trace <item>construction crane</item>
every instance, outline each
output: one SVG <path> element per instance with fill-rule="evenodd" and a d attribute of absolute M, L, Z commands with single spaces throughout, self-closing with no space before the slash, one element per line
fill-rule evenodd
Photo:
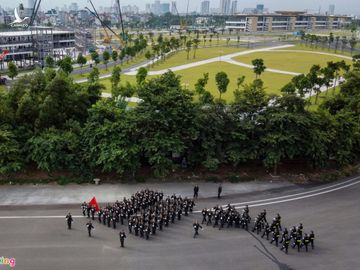
<path fill-rule="evenodd" d="M 104 22 L 100 17 L 95 8 L 91 0 L 89 0 L 90 3 L 93 9 L 93 11 L 86 7 L 86 8 L 93 16 L 99 20 L 106 34 L 106 38 L 104 39 L 104 43 L 110 43 L 112 39 L 112 38 L 107 31 L 108 30 L 117 37 L 121 40 L 121 37 L 106 24 Z"/>
<path fill-rule="evenodd" d="M 124 42 L 126 47 L 127 43 L 127 38 L 125 34 L 123 21 L 121 8 L 120 4 L 120 0 L 116 0 L 118 9 L 119 16 L 121 28 L 122 30 L 122 39 Z"/>
<path fill-rule="evenodd" d="M 28 25 L 31 26 L 33 26 L 38 10 L 40 6 L 41 0 L 36 0 L 34 3 L 34 5 L 32 9 L 32 13 L 30 19 L 30 21 Z"/>

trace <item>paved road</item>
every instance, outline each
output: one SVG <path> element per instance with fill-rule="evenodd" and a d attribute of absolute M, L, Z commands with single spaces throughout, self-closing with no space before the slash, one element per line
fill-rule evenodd
<path fill-rule="evenodd" d="M 200 216 L 196 213 L 171 226 L 148 241 L 129 235 L 125 242 L 126 249 L 119 248 L 118 232 L 95 223 L 94 238 L 88 238 L 84 226 L 86 218 L 75 218 L 74 230 L 67 231 L 64 216 L 67 210 L 71 210 L 73 214 L 80 214 L 80 207 L 56 206 L 41 207 L 37 206 L 0 208 L 0 256 L 15 257 L 17 265 L 16 269 L 36 270 L 79 269 L 95 270 L 104 269 L 201 269 L 327 269 L 360 269 L 360 261 L 358 257 L 360 246 L 359 212 L 360 208 L 360 177 L 345 182 L 333 184 L 323 187 L 300 188 L 289 191 L 282 189 L 271 190 L 264 193 L 232 194 L 219 201 L 223 204 L 258 200 L 248 204 L 257 206 L 249 208 L 252 216 L 266 207 L 269 218 L 279 212 L 282 216 L 284 225 L 289 226 L 303 222 L 305 231 L 314 230 L 316 234 L 316 248 L 308 253 L 291 250 L 289 255 L 285 255 L 277 248 L 258 236 L 239 229 L 226 229 L 222 231 L 205 226 L 198 239 L 192 239 L 192 220 Z M 199 199 L 197 209 L 219 203 L 217 199 L 210 197 Z M 30 216 L 53 216 L 50 218 L 21 219 L 21 215 Z M 11 220 L 8 216 L 18 216 Z M 8 268 L 0 266 L 0 270 Z"/>

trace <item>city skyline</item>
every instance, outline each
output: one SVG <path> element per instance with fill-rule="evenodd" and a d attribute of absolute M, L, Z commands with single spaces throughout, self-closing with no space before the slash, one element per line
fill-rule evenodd
<path fill-rule="evenodd" d="M 339 14 L 360 15 L 360 7 L 357 0 L 345 0 L 347 1 L 333 0 L 329 1 L 325 0 L 316 1 L 304 0 L 300 2 L 291 2 L 283 0 L 269 0 L 257 1 L 243 0 L 242 2 L 238 1 L 237 10 L 239 13 L 245 8 L 255 8 L 257 4 L 264 4 L 270 11 L 281 10 L 297 10 L 302 11 L 307 10 L 310 12 L 318 12 L 319 10 L 323 13 L 329 10 L 330 5 L 335 5 L 335 13 Z M 84 9 L 84 7 L 89 5 L 86 0 L 75 1 L 73 0 L 54 0 L 50 2 L 45 0 L 41 4 L 41 9 L 46 10 L 57 6 L 60 8 L 65 5 L 69 6 L 74 2 L 78 3 L 79 9 Z M 146 4 L 151 4 L 156 1 L 130 0 L 124 0 L 120 2 L 122 6 L 130 5 L 137 5 L 141 11 L 145 11 Z M 26 0 L 3 0 L 0 6 L 3 8 L 13 8 L 21 3 L 27 6 L 30 1 Z M 200 13 L 201 9 L 201 4 L 202 0 L 191 0 L 189 7 L 189 12 L 195 11 Z M 100 3 L 94 0 L 94 5 L 98 7 L 102 6 L 105 7 L 113 5 L 116 1 L 112 0 L 105 0 Z M 186 7 L 187 1 L 177 1 L 177 7 L 180 13 L 186 12 Z M 210 0 L 210 9 L 219 9 L 221 0 Z M 172 0 L 163 0 L 162 3 L 168 3 L 171 5 Z"/>

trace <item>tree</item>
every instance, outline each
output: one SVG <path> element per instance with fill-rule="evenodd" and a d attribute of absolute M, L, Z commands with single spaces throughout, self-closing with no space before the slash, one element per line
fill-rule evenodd
<path fill-rule="evenodd" d="M 256 78 L 257 80 L 259 76 L 260 77 L 261 74 L 265 71 L 266 67 L 264 64 L 264 63 L 263 59 L 254 59 L 252 62 L 254 73 L 256 74 Z"/>
<path fill-rule="evenodd" d="M 190 40 L 189 39 L 186 43 L 187 58 L 187 60 L 189 60 L 189 56 L 191 49 L 192 45 L 192 41 Z"/>
<path fill-rule="evenodd" d="M 198 39 L 194 39 L 193 42 L 193 48 L 194 50 L 193 59 L 197 58 L 196 57 L 196 53 L 198 46 L 200 42 L 200 40 Z"/>
<path fill-rule="evenodd" d="M 217 73 L 215 78 L 217 86 L 219 93 L 219 99 L 221 102 L 221 98 L 222 94 L 226 93 L 227 89 L 228 86 L 230 81 L 227 74 L 224 72 L 220 72 L 218 73 Z"/>
<path fill-rule="evenodd" d="M 98 68 L 97 67 L 93 67 L 92 71 L 89 74 L 88 78 L 88 82 L 92 84 L 97 83 L 99 80 L 100 73 Z"/>
<path fill-rule="evenodd" d="M 106 70 L 108 70 L 108 67 L 107 67 L 110 57 L 110 53 L 108 51 L 104 51 L 103 54 L 103 62 L 105 65 L 106 66 Z"/>
<path fill-rule="evenodd" d="M 22 168 L 23 164 L 21 157 L 20 145 L 16 139 L 14 134 L 3 125 L 0 129 L 0 175 L 4 175 L 18 171 Z"/>
<path fill-rule="evenodd" d="M 96 65 L 100 63 L 99 54 L 95 51 L 91 53 L 91 58 L 93 62 L 94 60 L 95 65 Z"/>
<path fill-rule="evenodd" d="M 46 55 L 45 61 L 46 67 L 50 68 L 54 68 L 55 64 L 55 62 L 54 58 L 49 55 L 47 57 Z"/>
<path fill-rule="evenodd" d="M 111 56 L 112 59 L 115 63 L 117 61 L 118 57 L 118 52 L 115 50 L 113 50 Z"/>
<path fill-rule="evenodd" d="M 84 57 L 82 53 L 79 53 L 78 58 L 77 56 L 77 61 L 76 61 L 79 66 L 80 64 L 81 69 L 87 62 L 87 60 L 85 56 Z"/>
<path fill-rule="evenodd" d="M 147 76 L 148 72 L 146 68 L 144 67 L 140 67 L 137 73 L 136 78 L 137 84 L 140 85 L 144 82 Z"/>
<path fill-rule="evenodd" d="M 73 70 L 72 61 L 71 57 L 67 56 L 66 55 L 63 59 L 59 60 L 57 64 L 62 71 L 67 75 L 69 75 Z"/>
<path fill-rule="evenodd" d="M 17 67 L 13 61 L 10 61 L 8 64 L 8 76 L 12 79 L 13 79 L 18 75 L 18 71 Z"/>
<path fill-rule="evenodd" d="M 349 43 L 351 50 L 351 55 L 353 55 L 353 52 L 357 44 L 357 40 L 355 36 L 354 36 L 350 39 Z"/>
<path fill-rule="evenodd" d="M 111 79 L 110 79 L 112 84 L 112 88 L 113 90 L 117 88 L 120 82 L 121 71 L 122 71 L 120 67 L 119 66 L 115 66 L 113 69 Z"/>
<path fill-rule="evenodd" d="M 348 43 L 347 37 L 345 36 L 344 35 L 341 39 L 342 46 L 341 49 L 343 53 Z"/>
<path fill-rule="evenodd" d="M 334 36 L 335 35 L 331 32 L 329 35 L 328 42 L 328 50 L 330 50 L 331 44 L 333 44 L 335 39 Z"/>

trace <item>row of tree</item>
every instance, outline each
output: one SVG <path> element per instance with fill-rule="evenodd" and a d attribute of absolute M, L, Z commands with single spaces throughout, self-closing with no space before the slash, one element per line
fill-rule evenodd
<path fill-rule="evenodd" d="M 74 173 L 95 173 L 101 171 L 134 174 L 143 167 L 151 167 L 156 175 L 164 176 L 176 170 L 181 164 L 191 168 L 198 167 L 214 170 L 223 165 L 237 166 L 248 161 L 261 160 L 266 168 L 277 170 L 277 166 L 284 160 L 304 159 L 314 168 L 326 166 L 331 159 L 340 165 L 350 164 L 359 156 L 360 148 L 360 67 L 359 57 L 355 57 L 353 68 L 345 71 L 346 80 L 341 86 L 340 93 L 328 99 L 315 112 L 306 110 L 307 100 L 300 95 L 297 79 L 284 88 L 281 96 L 270 96 L 265 92 L 263 83 L 259 77 L 249 84 L 244 84 L 244 77 L 238 77 L 233 102 L 227 105 L 220 97 L 227 90 L 229 79 L 225 72 L 220 72 L 215 76 L 220 95 L 218 100 L 207 90 L 208 74 L 199 79 L 195 86 L 195 91 L 186 90 L 181 85 L 180 77 L 171 72 L 154 79 L 146 80 L 146 69 L 140 69 L 137 78 L 137 84 L 131 86 L 142 102 L 130 110 L 123 97 L 114 91 L 119 88 L 120 70 L 113 71 L 112 81 L 114 94 L 113 98 L 101 99 L 101 85 L 96 67 L 89 76 L 88 83 L 83 85 L 75 84 L 61 69 L 56 72 L 52 69 L 39 70 L 31 76 L 22 77 L 14 83 L 10 90 L 0 91 L 0 174 L 9 174 L 33 165 L 44 171 L 68 170 Z M 265 67 L 261 61 L 257 61 L 259 67 Z M 304 77 L 310 78 L 311 72 Z"/>

